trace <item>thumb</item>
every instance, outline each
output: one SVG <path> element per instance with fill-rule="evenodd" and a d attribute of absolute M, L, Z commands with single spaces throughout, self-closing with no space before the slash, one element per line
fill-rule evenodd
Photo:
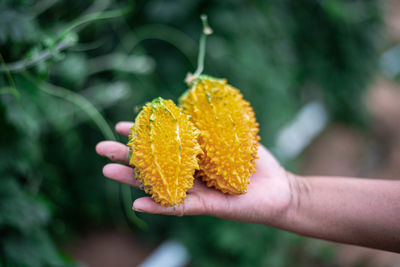
<path fill-rule="evenodd" d="M 167 207 L 163 207 L 158 203 L 154 202 L 154 200 L 150 197 L 143 197 L 135 200 L 133 204 L 133 209 L 138 212 L 144 212 L 152 214 L 157 214 L 177 216 L 192 215 L 202 215 L 204 212 L 202 207 L 202 203 L 197 196 L 192 194 L 188 194 L 186 199 L 184 199 L 184 203 L 177 206 Z"/>

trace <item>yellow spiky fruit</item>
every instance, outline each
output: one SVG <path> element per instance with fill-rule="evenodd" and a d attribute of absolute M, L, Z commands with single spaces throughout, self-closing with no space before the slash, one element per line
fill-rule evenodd
<path fill-rule="evenodd" d="M 182 112 L 171 100 L 165 100 L 161 98 L 157 98 L 150 103 L 146 104 L 138 115 L 132 128 L 129 136 L 130 160 L 130 164 L 135 167 L 136 176 L 143 185 L 146 193 L 151 194 L 155 202 L 159 203 L 163 206 L 172 206 L 181 204 L 186 196 L 186 191 L 193 186 L 194 174 L 199 168 L 197 157 L 202 152 L 197 140 L 199 132 L 190 121 L 187 115 Z"/>
<path fill-rule="evenodd" d="M 191 120 L 199 130 L 200 134 L 198 140 L 204 154 L 200 155 L 199 160 L 200 169 L 196 175 L 206 182 L 208 186 L 212 186 L 220 190 L 225 193 L 234 194 L 242 194 L 247 191 L 250 175 L 256 171 L 255 159 L 257 158 L 257 150 L 259 138 L 258 133 L 258 127 L 253 110 L 249 103 L 243 99 L 243 97 L 239 90 L 228 84 L 225 79 L 216 79 L 205 75 L 201 75 L 195 79 L 192 86 L 180 99 L 180 104 L 186 114 L 191 115 Z"/>

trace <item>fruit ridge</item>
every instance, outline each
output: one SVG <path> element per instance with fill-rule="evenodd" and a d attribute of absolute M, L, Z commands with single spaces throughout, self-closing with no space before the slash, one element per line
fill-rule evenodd
<path fill-rule="evenodd" d="M 166 100 L 158 98 L 146 104 L 136 118 L 135 123 L 131 129 L 128 145 L 130 150 L 130 165 L 135 167 L 136 178 L 138 178 L 143 185 L 146 193 L 151 194 L 155 202 L 159 203 L 163 206 L 172 206 L 181 204 L 186 196 L 186 191 L 193 186 L 194 174 L 199 168 L 197 157 L 202 151 L 197 141 L 199 133 L 187 116 L 170 100 Z"/>
<path fill-rule="evenodd" d="M 195 175 L 206 182 L 208 186 L 217 188 L 225 193 L 234 194 L 241 194 L 247 191 L 250 175 L 256 171 L 255 159 L 257 158 L 257 151 L 259 138 L 258 133 L 258 127 L 253 110 L 249 103 L 243 99 L 243 96 L 238 89 L 228 84 L 226 79 L 218 79 L 204 75 L 200 75 L 193 83 L 192 87 L 180 98 L 180 105 L 185 113 L 191 116 L 191 120 L 200 132 L 198 141 L 204 153 L 199 156 L 199 161 L 200 169 Z"/>

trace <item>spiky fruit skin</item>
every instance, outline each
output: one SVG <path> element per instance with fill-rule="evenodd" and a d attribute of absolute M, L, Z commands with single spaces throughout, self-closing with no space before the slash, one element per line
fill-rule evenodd
<path fill-rule="evenodd" d="M 180 99 L 180 104 L 186 114 L 191 115 L 191 120 L 200 131 L 198 140 L 204 154 L 200 155 L 199 160 L 200 169 L 196 175 L 206 182 L 209 187 L 214 187 L 225 193 L 234 194 L 242 194 L 247 191 L 250 175 L 256 171 L 255 159 L 257 158 L 257 150 L 259 138 L 258 133 L 258 127 L 253 110 L 249 103 L 243 99 L 243 97 L 239 90 L 228 84 L 225 79 L 217 79 L 207 76 L 201 75 L 194 82 L 192 86 Z"/>
<path fill-rule="evenodd" d="M 187 115 L 182 112 L 171 100 L 165 100 L 161 98 L 157 98 L 151 103 L 146 104 L 138 115 L 132 128 L 129 136 L 130 160 L 130 164 L 135 167 L 136 176 L 144 186 L 145 192 L 152 195 L 153 200 L 159 203 L 163 206 L 170 206 L 179 205 L 186 197 L 186 191 L 193 186 L 194 174 L 199 168 L 197 157 L 202 152 L 197 140 L 199 132 L 190 121 Z"/>

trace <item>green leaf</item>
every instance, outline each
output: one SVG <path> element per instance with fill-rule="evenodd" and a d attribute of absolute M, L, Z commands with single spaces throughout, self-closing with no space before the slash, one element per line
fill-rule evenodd
<path fill-rule="evenodd" d="M 9 178 L 2 178 L 0 181 L 0 228 L 8 227 L 15 228 L 20 231 L 27 233 L 36 227 L 46 224 L 49 220 L 49 213 L 46 207 L 39 200 L 22 189 L 16 181 L 15 179 Z"/>
<path fill-rule="evenodd" d="M 20 236 L 5 237 L 2 241 L 8 267 L 9 266 L 27 266 L 31 267 L 54 266 L 65 266 L 69 265 L 57 251 L 53 243 L 46 232 L 42 230 L 36 229 L 24 235 Z"/>

